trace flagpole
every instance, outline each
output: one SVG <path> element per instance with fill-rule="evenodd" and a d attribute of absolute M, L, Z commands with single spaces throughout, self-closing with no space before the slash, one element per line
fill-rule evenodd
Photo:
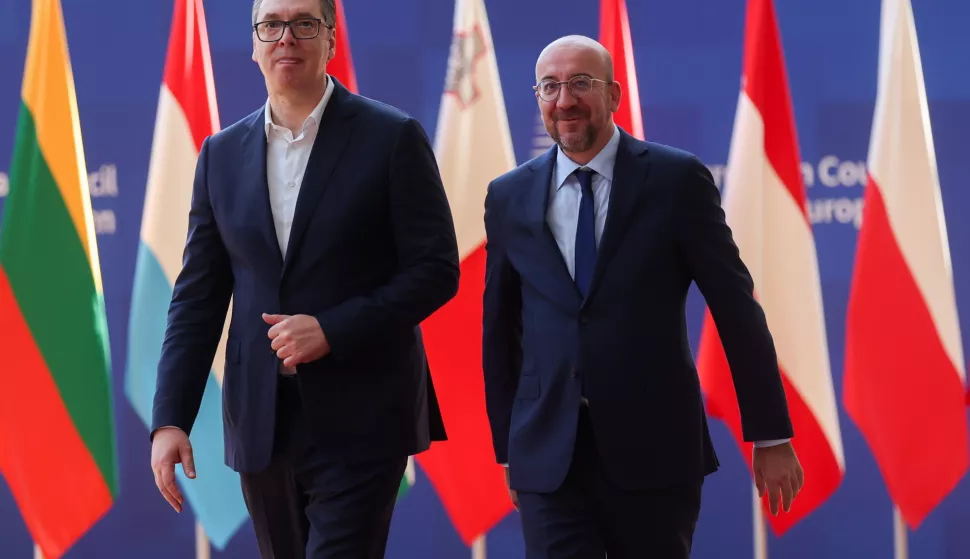
<path fill-rule="evenodd" d="M 767 542 L 765 525 L 765 521 L 761 504 L 761 500 L 757 486 L 753 486 L 753 503 L 754 559 L 767 559 Z"/>
<path fill-rule="evenodd" d="M 210 559 L 211 554 L 209 540 L 201 523 L 197 521 L 196 524 L 196 559 Z"/>
<path fill-rule="evenodd" d="M 472 551 L 471 555 L 472 559 L 486 559 L 486 537 L 484 533 L 475 539 L 472 544 L 471 551 Z"/>
<path fill-rule="evenodd" d="M 894 559 L 908 559 L 907 527 L 904 522 L 900 509 L 894 505 L 893 510 L 894 538 Z"/>

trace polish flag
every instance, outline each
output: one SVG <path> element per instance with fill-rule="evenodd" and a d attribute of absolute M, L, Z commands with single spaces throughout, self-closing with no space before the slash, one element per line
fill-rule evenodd
<path fill-rule="evenodd" d="M 742 257 L 754 280 L 755 289 L 774 340 L 795 434 L 792 442 L 806 473 L 806 483 L 787 514 L 767 515 L 767 496 L 762 501 L 761 510 L 776 534 L 782 534 L 824 502 L 838 487 L 844 475 L 844 455 L 830 366 L 815 244 L 806 208 L 806 195 L 800 171 L 800 157 L 778 26 L 772 0 L 748 0 L 742 84 L 737 110 L 726 177 L 725 213 Z M 709 310 L 705 316 L 698 358 L 699 373 L 711 415 L 724 421 L 735 437 L 750 468 L 753 443 L 744 441 L 738 404 L 729 366 Z"/>
<path fill-rule="evenodd" d="M 614 80 L 619 83 L 622 93 L 618 111 L 613 115 L 615 124 L 637 138 L 643 140 L 644 132 L 640 106 L 640 99 L 629 23 L 625 0 L 600 0 L 600 42 L 611 54 L 614 65 Z"/>
<path fill-rule="evenodd" d="M 449 439 L 418 455 L 416 459 L 430 479 L 463 542 L 470 546 L 513 509 L 506 487 L 504 469 L 496 463 L 486 411 L 481 342 L 485 264 L 484 202 L 489 181 L 513 169 L 516 165 L 492 38 L 483 0 L 456 0 L 452 45 L 435 138 L 435 152 L 455 223 L 461 266 L 461 276 L 458 295 L 423 323 L 423 334 L 433 378 Z"/>
<path fill-rule="evenodd" d="M 964 392 L 965 371 L 947 236 L 912 5 L 908 0 L 883 0 L 882 5 L 877 95 L 867 165 L 868 173 L 862 226 L 859 235 L 847 317 L 844 401 L 847 412 L 865 437 L 884 477 L 891 498 L 907 524 L 914 530 L 957 484 L 968 468 L 968 437 Z"/>

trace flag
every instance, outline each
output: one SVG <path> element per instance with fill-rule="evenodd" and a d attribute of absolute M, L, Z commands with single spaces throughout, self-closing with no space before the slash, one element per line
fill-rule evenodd
<path fill-rule="evenodd" d="M 610 52 L 614 66 L 614 80 L 620 85 L 622 93 L 619 107 L 613 116 L 615 124 L 637 138 L 643 140 L 644 134 L 640 105 L 640 99 L 629 23 L 625 0 L 600 0 L 600 43 Z"/>
<path fill-rule="evenodd" d="M 807 211 L 806 194 L 800 170 L 800 156 L 778 25 L 771 0 L 748 0 L 742 85 L 739 97 L 728 164 L 724 204 L 727 222 L 731 227 L 742 258 L 751 273 L 775 346 L 795 435 L 792 442 L 808 478 L 788 513 L 775 516 L 767 515 L 767 496 L 762 501 L 764 514 L 776 534 L 782 534 L 823 503 L 839 486 L 844 474 L 844 453 L 831 373 L 815 243 Z M 699 375 L 706 394 L 709 414 L 726 422 L 751 468 L 752 444 L 743 441 L 739 408 L 729 366 L 710 310 L 705 313 L 698 359 Z"/>
<path fill-rule="evenodd" d="M 403 498 L 408 493 L 415 482 L 415 469 L 413 456 L 409 456 L 404 476 L 402 476 L 397 496 L 398 499 Z"/>
<path fill-rule="evenodd" d="M 877 95 L 869 149 L 862 225 L 859 234 L 847 313 L 844 403 L 849 416 L 862 432 L 879 466 L 892 499 L 908 525 L 914 530 L 957 484 L 968 468 L 968 437 L 964 399 L 964 363 L 947 236 L 913 12 L 909 0 L 882 1 Z"/>
<path fill-rule="evenodd" d="M 336 22 L 335 31 L 337 39 L 334 58 L 327 63 L 327 72 L 353 93 L 358 93 L 358 88 L 350 48 L 347 25 L 341 0 L 336 0 Z"/>
<path fill-rule="evenodd" d="M 150 428 L 157 372 L 174 282 L 180 271 L 197 157 L 204 139 L 220 129 L 202 0 L 176 0 L 163 81 L 160 91 L 131 301 L 125 390 L 128 400 L 146 427 Z M 223 418 L 221 389 L 225 355 L 226 333 L 225 326 L 191 436 L 198 479 L 189 481 L 179 467 L 176 472 L 182 492 L 213 546 L 222 550 L 248 516 L 238 477 L 224 462 Z"/>
<path fill-rule="evenodd" d="M 496 463 L 486 411 L 481 346 L 485 257 L 484 202 L 489 181 L 515 168 L 515 159 L 487 14 L 482 0 L 456 0 L 451 50 L 435 138 L 435 152 L 455 222 L 461 265 L 461 278 L 457 295 L 423 323 L 423 334 L 433 378 L 449 438 L 416 457 L 435 488 L 460 537 L 468 545 L 491 528 L 512 510 L 503 468 Z"/>
<path fill-rule="evenodd" d="M 110 350 L 99 259 L 73 78 L 61 6 L 58 0 L 34 0 L 16 134 L 0 237 L 0 467 L 35 542 L 47 559 L 59 559 L 109 510 L 118 494 L 117 452 L 111 387 Z"/>

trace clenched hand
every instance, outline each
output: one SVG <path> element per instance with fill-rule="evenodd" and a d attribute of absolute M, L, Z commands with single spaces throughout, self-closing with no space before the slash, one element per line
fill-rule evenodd
<path fill-rule="evenodd" d="M 290 368 L 322 358 L 329 353 L 330 348 L 325 336 L 316 318 L 306 315 L 290 315 L 268 314 L 264 313 L 262 316 L 265 322 L 271 325 L 267 336 L 272 340 L 271 347 L 283 361 L 283 365 Z"/>

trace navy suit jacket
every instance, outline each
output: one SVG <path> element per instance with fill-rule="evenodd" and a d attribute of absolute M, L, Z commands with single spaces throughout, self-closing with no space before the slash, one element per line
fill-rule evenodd
<path fill-rule="evenodd" d="M 483 362 L 487 407 L 497 462 L 508 463 L 512 489 L 548 493 L 561 485 L 571 464 L 582 396 L 586 397 L 598 452 L 608 475 L 621 488 L 635 490 L 670 484 L 697 482 L 719 465 L 709 435 L 700 386 L 688 339 L 685 309 L 689 286 L 695 281 L 713 314 L 730 364 L 740 403 L 745 440 L 785 439 L 793 435 L 776 356 L 763 311 L 754 298 L 752 281 L 726 224 L 718 191 L 707 168 L 695 156 L 674 148 L 638 140 L 621 130 L 606 223 L 588 296 L 584 301 L 570 275 L 545 218 L 557 147 L 491 182 L 486 201 L 487 256 L 483 324 Z"/>
<path fill-rule="evenodd" d="M 456 294 L 459 276 L 457 243 L 451 213 L 430 143 L 419 122 L 398 110 L 351 93 L 337 82 L 322 117 L 299 194 L 286 256 L 280 254 L 268 195 L 263 107 L 204 141 L 198 160 L 182 269 L 175 284 L 159 366 L 152 429 L 171 424 L 191 432 L 232 295 L 233 307 L 227 342 L 223 393 L 226 464 L 237 471 L 260 471 L 270 462 L 273 441 L 278 364 L 261 313 L 306 314 L 316 317 L 330 345 L 330 355 L 297 367 L 301 395 L 316 445 L 331 460 L 361 460 L 417 454 L 445 436 L 418 324 Z"/>

